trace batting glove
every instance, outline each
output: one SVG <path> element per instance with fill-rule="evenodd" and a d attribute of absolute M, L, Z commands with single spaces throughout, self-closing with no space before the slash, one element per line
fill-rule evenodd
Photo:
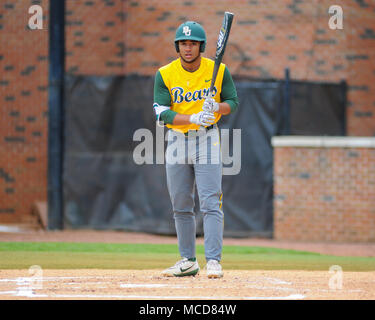
<path fill-rule="evenodd" d="M 203 110 L 209 112 L 213 113 L 219 111 L 219 103 L 218 103 L 211 97 L 209 97 L 205 99 L 203 106 Z"/>
<path fill-rule="evenodd" d="M 215 118 L 214 114 L 212 112 L 202 111 L 201 112 L 194 114 L 193 113 L 190 117 L 190 122 L 194 124 L 205 126 L 209 126 L 210 125 L 214 122 Z"/>

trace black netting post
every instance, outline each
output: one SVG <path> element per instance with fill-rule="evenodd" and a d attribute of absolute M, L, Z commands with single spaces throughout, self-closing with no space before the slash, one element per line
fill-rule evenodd
<path fill-rule="evenodd" d="M 48 143 L 48 229 L 63 229 L 62 175 L 63 161 L 63 95 L 64 73 L 64 26 L 65 0 L 50 0 L 49 39 L 49 98 L 48 102 L 49 106 Z"/>
<path fill-rule="evenodd" d="M 346 128 L 347 123 L 346 122 L 346 116 L 347 98 L 347 84 L 345 80 L 342 80 L 340 84 L 341 85 L 342 103 L 342 117 L 341 121 L 342 127 L 341 126 L 342 135 L 345 136 L 347 131 Z"/>
<path fill-rule="evenodd" d="M 285 68 L 285 77 L 284 96 L 284 119 L 285 123 L 284 128 L 284 135 L 290 135 L 291 130 L 290 129 L 290 72 L 289 68 Z"/>

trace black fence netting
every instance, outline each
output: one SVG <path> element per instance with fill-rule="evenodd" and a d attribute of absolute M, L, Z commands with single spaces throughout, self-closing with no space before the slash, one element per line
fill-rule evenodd
<path fill-rule="evenodd" d="M 156 153 L 165 142 L 163 138 L 167 130 L 156 126 L 153 110 L 153 78 L 137 76 L 123 77 L 97 77 L 68 75 L 65 81 L 63 198 L 64 228 L 114 229 L 174 235 L 175 231 L 172 210 L 166 184 L 165 165 L 157 161 Z M 273 228 L 273 150 L 271 144 L 271 136 L 283 134 L 290 129 L 291 134 L 303 134 L 303 127 L 308 129 L 305 133 L 318 132 L 321 125 L 322 134 L 342 135 L 343 86 L 330 84 L 329 90 L 322 84 L 305 84 L 306 88 L 312 87 L 314 97 L 307 108 L 300 98 L 305 89 L 298 89 L 298 95 L 285 90 L 285 81 L 256 82 L 245 80 L 235 80 L 240 103 L 237 112 L 222 118 L 219 123 L 223 144 L 227 145 L 228 153 L 224 166 L 223 187 L 223 208 L 225 216 L 224 235 L 237 237 L 256 236 L 272 237 Z M 134 150 L 147 139 L 152 139 L 151 163 L 138 165 L 134 158 Z M 197 234 L 203 234 L 203 217 L 196 200 Z M 303 125 L 310 118 L 315 124 Z M 302 120 L 298 122 L 298 112 Z M 290 128 L 285 127 L 289 120 Z M 331 130 L 324 133 L 326 127 Z"/>
<path fill-rule="evenodd" d="M 346 116 L 345 112 L 346 96 L 346 86 L 345 81 L 339 84 L 327 83 L 322 84 L 318 83 L 300 82 L 291 81 L 290 86 L 290 111 L 289 116 L 290 126 L 290 130 L 289 134 L 294 135 L 302 135 L 319 136 L 323 135 L 332 136 L 346 135 Z"/>

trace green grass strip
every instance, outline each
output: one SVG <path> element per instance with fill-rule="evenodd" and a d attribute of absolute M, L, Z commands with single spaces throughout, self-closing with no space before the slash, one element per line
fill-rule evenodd
<path fill-rule="evenodd" d="M 177 245 L 167 244 L 123 244 L 89 243 L 41 242 L 0 242 L 0 269 L 26 269 L 33 265 L 39 265 L 45 269 L 133 269 L 137 270 L 146 269 L 163 269 L 175 263 L 179 258 Z M 326 255 L 302 251 L 260 247 L 240 246 L 224 246 L 222 264 L 225 270 L 328 270 L 331 265 L 340 265 L 344 271 L 375 271 L 375 257 L 346 257 Z M 197 258 L 202 268 L 205 264 L 203 245 L 197 245 Z"/>

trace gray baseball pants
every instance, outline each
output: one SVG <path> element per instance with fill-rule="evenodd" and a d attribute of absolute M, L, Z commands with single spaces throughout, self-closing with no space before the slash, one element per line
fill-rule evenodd
<path fill-rule="evenodd" d="M 212 129 L 207 130 L 202 127 L 197 131 L 189 131 L 188 136 L 172 130 L 168 130 L 168 144 L 166 152 L 166 172 L 168 189 L 172 204 L 179 249 L 181 257 L 191 258 L 196 257 L 196 223 L 194 210 L 195 202 L 195 186 L 198 193 L 200 208 L 203 214 L 203 222 L 205 257 L 207 261 L 211 259 L 219 261 L 221 260 L 223 238 L 224 216 L 222 209 L 222 168 L 219 129 L 215 124 Z"/>

